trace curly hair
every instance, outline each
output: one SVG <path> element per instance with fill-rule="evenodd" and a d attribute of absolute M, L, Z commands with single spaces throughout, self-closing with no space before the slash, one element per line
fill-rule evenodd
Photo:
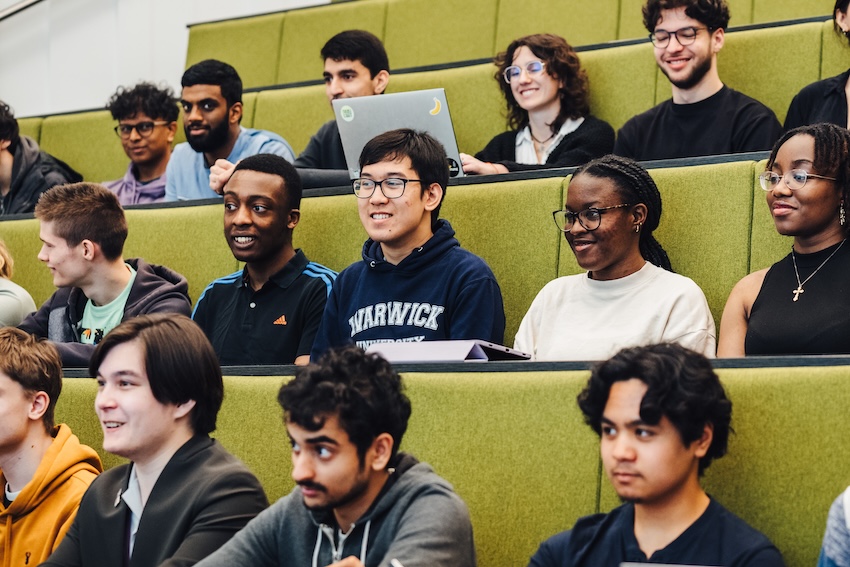
<path fill-rule="evenodd" d="M 597 178 L 608 179 L 613 182 L 624 201 L 633 204 L 643 203 L 647 208 L 647 216 L 640 233 L 639 242 L 640 253 L 645 260 L 668 271 L 673 271 L 668 255 L 652 233 L 659 225 L 662 212 L 662 202 L 660 193 L 656 184 L 645 168 L 632 159 L 611 155 L 607 155 L 587 163 L 576 170 L 573 175 L 573 179 L 582 174 Z"/>
<path fill-rule="evenodd" d="M 813 167 L 819 174 L 836 178 L 835 183 L 841 193 L 842 205 L 846 207 L 850 205 L 850 130 L 830 123 L 817 123 L 819 124 L 806 125 L 795 128 L 783 134 L 773 147 L 766 166 L 769 171 L 774 164 L 779 150 L 783 144 L 791 138 L 798 135 L 807 135 L 814 138 L 814 160 Z M 841 227 L 850 235 L 850 222 L 849 226 Z"/>
<path fill-rule="evenodd" d="M 2 101 L 0 101 L 0 141 L 5 140 L 10 141 L 9 151 L 13 154 L 16 150 L 20 140 L 19 125 L 10 106 Z"/>
<path fill-rule="evenodd" d="M 519 129 L 528 125 L 528 114 L 515 99 L 510 85 L 504 81 L 503 74 L 506 68 L 512 65 L 514 56 L 517 50 L 524 46 L 528 47 L 536 57 L 540 58 L 545 64 L 545 72 L 561 83 L 558 90 L 560 106 L 560 112 L 550 127 L 553 134 L 557 132 L 567 119 L 587 116 L 590 112 L 588 98 L 588 80 L 586 72 L 581 67 L 578 55 L 563 37 L 551 34 L 535 34 L 519 38 L 510 43 L 506 51 L 499 53 L 494 60 L 497 70 L 494 76 L 506 100 L 508 128 Z"/>
<path fill-rule="evenodd" d="M 386 360 L 376 354 L 367 354 L 358 347 L 352 345 L 330 350 L 320 358 L 318 362 L 298 369 L 295 378 L 280 388 L 278 400 L 284 411 L 285 420 L 311 431 L 319 431 L 329 417 L 337 416 L 341 427 L 345 430 L 357 450 L 361 462 L 375 438 L 382 433 L 389 433 L 393 439 L 392 456 L 396 454 L 406 429 L 411 412 L 411 407 L 399 375 Z"/>
<path fill-rule="evenodd" d="M 178 103 L 170 86 L 165 85 L 159 87 L 149 82 L 142 82 L 132 87 L 119 87 L 109 100 L 106 106 L 115 120 L 120 120 L 132 118 L 140 112 L 155 120 L 160 119 L 170 122 L 176 121 L 179 113 Z"/>
<path fill-rule="evenodd" d="M 616 382 L 638 379 L 646 384 L 647 390 L 640 404 L 640 418 L 648 424 L 657 424 L 665 415 L 678 431 L 685 447 L 701 438 L 706 424 L 713 427 L 713 438 L 706 455 L 699 460 L 699 475 L 703 473 L 714 459 L 722 457 L 726 453 L 731 424 L 732 404 L 706 356 L 674 343 L 668 343 L 623 349 L 610 359 L 596 365 L 585 388 L 576 398 L 587 424 L 601 436 L 602 418 L 612 385 Z"/>
<path fill-rule="evenodd" d="M 718 29 L 727 29 L 730 17 L 730 13 L 726 0 L 648 0 L 642 9 L 643 22 L 648 32 L 653 33 L 663 10 L 669 10 L 684 7 L 686 16 L 698 21 L 704 25 L 711 31 Z"/>

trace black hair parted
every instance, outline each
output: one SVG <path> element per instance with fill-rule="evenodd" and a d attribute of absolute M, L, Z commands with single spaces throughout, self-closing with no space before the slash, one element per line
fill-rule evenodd
<path fill-rule="evenodd" d="M 592 370 L 589 381 L 577 400 L 586 422 L 597 434 L 601 434 L 602 418 L 612 385 L 616 382 L 638 379 L 648 386 L 640 405 L 640 416 L 646 423 L 656 424 L 665 416 L 675 426 L 685 447 L 701 438 L 706 425 L 710 425 L 713 432 L 712 442 L 699 464 L 699 475 L 703 474 L 713 460 L 721 457 L 726 453 L 731 427 L 732 404 L 706 356 L 674 343 L 667 343 L 623 349 L 608 360 L 597 364 Z"/>
<path fill-rule="evenodd" d="M 698 21 L 704 25 L 711 31 L 718 29 L 727 29 L 730 17 L 730 12 L 726 0 L 648 0 L 642 9 L 644 27 L 651 33 L 654 32 L 663 10 L 671 10 L 684 7 L 686 16 Z"/>
<path fill-rule="evenodd" d="M 235 68 L 224 62 L 212 59 L 207 59 L 190 66 L 184 73 L 181 80 L 181 87 L 187 87 L 197 85 L 215 85 L 220 87 L 222 95 L 229 107 L 238 102 L 242 102 L 242 81 Z"/>
<path fill-rule="evenodd" d="M 6 140 L 11 142 L 8 149 L 13 155 L 20 141 L 19 125 L 10 106 L 2 101 L 0 101 L 0 141 Z"/>
<path fill-rule="evenodd" d="M 591 161 L 578 168 L 573 174 L 573 178 L 583 174 L 598 178 L 612 180 L 624 201 L 634 205 L 642 203 L 647 207 L 647 217 L 641 229 L 639 240 L 639 248 L 643 258 L 653 264 L 669 271 L 673 271 L 668 255 L 652 233 L 659 225 L 662 212 L 662 200 L 657 186 L 647 170 L 634 160 L 614 155 L 607 155 Z"/>
<path fill-rule="evenodd" d="M 411 412 L 410 402 L 405 393 L 401 378 L 388 361 L 376 354 L 368 354 L 358 347 L 350 345 L 329 350 L 317 362 L 298 368 L 294 379 L 281 387 L 278 400 L 284 411 L 285 420 L 311 431 L 320 431 L 328 418 L 335 416 L 357 449 L 361 462 L 375 438 L 382 433 L 389 433 L 393 439 L 393 456 L 397 453 L 408 423 Z"/>
<path fill-rule="evenodd" d="M 368 69 L 372 79 L 383 70 L 390 71 L 387 53 L 380 39 L 370 32 L 363 30 L 346 30 L 335 35 L 325 43 L 321 50 L 321 57 L 323 61 L 330 59 L 334 61 L 348 60 L 353 61 L 359 61 Z"/>
<path fill-rule="evenodd" d="M 837 21 L 837 14 L 839 11 L 847 15 L 848 9 L 850 6 L 850 0 L 836 0 L 833 12 L 833 26 L 834 30 L 837 34 L 846 38 L 849 44 L 850 42 L 850 31 L 846 31 L 842 30 Z"/>
<path fill-rule="evenodd" d="M 281 189 L 286 195 L 286 205 L 289 210 L 299 209 L 303 191 L 301 179 L 295 167 L 282 157 L 274 154 L 257 154 L 248 157 L 238 162 L 233 172 L 248 170 L 277 176 L 281 178 L 282 184 Z"/>
<path fill-rule="evenodd" d="M 106 106 L 115 120 L 122 120 L 132 118 L 141 111 L 153 120 L 164 120 L 168 122 L 173 122 L 177 120 L 179 113 L 178 102 L 171 88 L 167 85 L 159 86 L 149 82 L 142 82 L 130 87 L 119 87 L 109 100 Z"/>

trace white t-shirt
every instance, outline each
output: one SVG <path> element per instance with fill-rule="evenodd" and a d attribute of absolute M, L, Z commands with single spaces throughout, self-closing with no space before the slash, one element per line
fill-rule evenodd
<path fill-rule="evenodd" d="M 605 281 L 594 280 L 583 274 L 562 277 L 550 282 L 539 292 L 521 323 L 515 339 L 514 348 L 532 354 L 534 360 L 605 360 L 623 348 L 673 341 L 712 358 L 716 351 L 716 336 L 714 320 L 702 290 L 689 278 L 665 270 L 647 262 L 641 270 L 623 278 Z"/>

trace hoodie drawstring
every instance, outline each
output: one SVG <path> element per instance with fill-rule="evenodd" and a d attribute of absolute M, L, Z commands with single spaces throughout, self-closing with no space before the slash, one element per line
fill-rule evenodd
<path fill-rule="evenodd" d="M 371 520 L 368 520 L 364 528 L 364 533 L 361 544 L 360 562 L 365 565 L 366 559 L 366 552 L 368 545 L 368 540 L 370 529 L 371 524 Z"/>
<path fill-rule="evenodd" d="M 356 526 L 352 525 L 352 529 L 347 533 L 340 532 L 338 546 L 334 543 L 333 530 L 325 524 L 320 524 L 317 531 L 317 537 L 313 552 L 312 567 L 318 567 L 318 558 L 321 546 L 323 533 L 326 535 L 330 543 L 332 552 L 332 560 L 335 562 L 341 561 L 345 540 L 353 533 Z M 360 561 L 365 564 L 368 542 L 371 524 L 371 519 L 365 523 L 363 537 L 361 542 Z"/>
<path fill-rule="evenodd" d="M 317 531 L 317 538 L 316 543 L 314 549 L 312 561 L 312 567 L 318 567 L 318 555 L 321 547 L 322 529 L 323 525 L 320 525 Z"/>

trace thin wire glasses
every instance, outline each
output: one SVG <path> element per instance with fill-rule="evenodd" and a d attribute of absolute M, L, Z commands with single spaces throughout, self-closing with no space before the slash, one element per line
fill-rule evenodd
<path fill-rule="evenodd" d="M 690 45 L 694 43 L 697 37 L 698 31 L 710 29 L 702 27 L 685 27 L 674 31 L 658 30 L 650 34 L 649 37 L 654 46 L 660 48 L 664 48 L 668 46 L 671 37 L 676 37 L 677 42 L 682 46 Z"/>
<path fill-rule="evenodd" d="M 352 181 L 354 193 L 358 198 L 364 199 L 372 197 L 375 191 L 376 187 L 380 187 L 384 196 L 389 199 L 395 199 L 402 196 L 408 183 L 421 181 L 417 179 L 407 179 L 391 177 L 381 181 L 377 181 L 369 178 L 357 178 Z"/>
<path fill-rule="evenodd" d="M 152 132 L 156 126 L 167 125 L 169 121 L 144 121 L 136 124 L 120 124 L 114 127 L 114 130 L 119 137 L 125 139 L 130 137 L 133 130 L 136 130 L 140 137 L 148 137 Z"/>
<path fill-rule="evenodd" d="M 804 186 L 809 178 L 815 178 L 836 181 L 836 178 L 819 175 L 808 172 L 802 169 L 794 169 L 787 172 L 783 175 L 770 171 L 766 171 L 759 174 L 759 182 L 762 189 L 769 192 L 775 189 L 781 180 L 784 180 L 786 187 L 791 190 L 799 190 Z"/>
<path fill-rule="evenodd" d="M 524 68 L 517 65 L 508 66 L 503 72 L 504 81 L 509 84 L 514 80 L 519 79 L 523 70 L 524 69 L 529 76 L 534 76 L 542 73 L 545 68 L 545 63 L 540 61 L 531 61 L 524 66 Z"/>
<path fill-rule="evenodd" d="M 572 229 L 576 220 L 586 231 L 593 231 L 599 228 L 601 224 L 602 214 L 607 211 L 631 206 L 629 203 L 616 205 L 607 207 L 592 207 L 578 212 L 578 213 L 566 210 L 557 210 L 552 213 L 554 221 L 559 230 L 565 233 L 569 233 Z"/>

